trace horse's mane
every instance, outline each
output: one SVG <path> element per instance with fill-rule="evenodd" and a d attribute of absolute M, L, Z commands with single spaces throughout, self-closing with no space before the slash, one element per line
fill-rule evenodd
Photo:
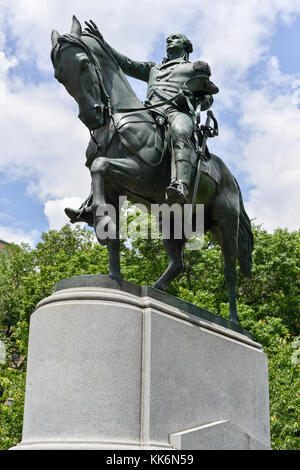
<path fill-rule="evenodd" d="M 97 38 L 87 33 L 83 33 L 81 37 L 80 38 L 76 35 L 72 33 L 67 33 L 63 35 L 60 35 L 57 39 L 57 43 L 52 47 L 51 54 L 51 58 L 54 68 L 55 66 L 56 60 L 58 53 L 61 49 L 61 46 L 64 44 L 75 45 L 84 49 L 88 54 L 88 55 L 92 55 L 91 54 L 89 49 L 81 39 L 82 36 L 89 36 L 97 40 Z"/>
<path fill-rule="evenodd" d="M 97 55 L 94 55 L 88 44 L 87 45 L 83 38 L 91 38 L 111 61 L 115 68 L 116 72 L 120 78 L 128 94 L 128 101 L 125 102 L 126 107 L 140 107 L 141 103 L 125 76 L 125 75 L 117 62 L 105 45 L 105 42 L 93 34 L 84 31 L 79 35 L 75 33 L 67 33 L 62 35 L 58 35 L 57 39 L 51 50 L 51 58 L 54 68 L 56 68 L 58 62 L 58 58 L 61 52 L 66 48 L 72 46 L 77 46 L 85 51 L 90 59 L 99 70 L 99 66 L 95 62 Z M 118 99 L 117 102 L 119 104 Z"/>

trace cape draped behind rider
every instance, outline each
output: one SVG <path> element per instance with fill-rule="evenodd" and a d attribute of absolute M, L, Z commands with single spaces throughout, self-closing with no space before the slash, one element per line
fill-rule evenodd
<path fill-rule="evenodd" d="M 218 93 L 218 89 L 209 79 L 211 72 L 210 66 L 204 61 L 189 62 L 189 55 L 193 50 L 192 42 L 184 35 L 179 33 L 172 34 L 168 37 L 166 46 L 167 56 L 161 63 L 135 61 L 118 52 L 105 42 L 95 24 L 91 22 L 86 29 L 90 33 L 96 35 L 104 42 L 105 46 L 125 74 L 134 78 L 147 82 L 147 98 L 144 105 L 148 106 L 166 101 L 175 96 L 183 87 L 186 81 L 195 77 L 204 76 L 206 80 L 199 80 L 199 89 L 194 90 L 190 97 L 193 106 L 200 105 L 200 109 L 204 111 L 210 108 L 213 102 L 212 94 Z M 186 99 L 180 99 L 160 107 L 159 111 L 163 114 L 170 127 L 176 173 L 176 180 L 172 182 L 165 192 L 170 203 L 176 202 L 182 204 L 187 202 L 192 165 L 192 159 L 193 142 L 192 137 L 194 129 L 194 123 Z M 64 211 L 72 221 L 85 220 L 82 210 L 76 211 L 68 208 Z"/>

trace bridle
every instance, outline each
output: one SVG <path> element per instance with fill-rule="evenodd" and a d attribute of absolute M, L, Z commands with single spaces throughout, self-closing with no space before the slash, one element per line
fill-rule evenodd
<path fill-rule="evenodd" d="M 146 161 L 140 156 L 121 133 L 120 134 L 114 120 L 114 114 L 117 113 L 144 112 L 159 108 L 175 101 L 181 98 L 185 99 L 193 120 L 195 127 L 199 125 L 199 113 L 196 113 L 188 97 L 188 94 L 185 89 L 185 83 L 176 95 L 169 99 L 149 106 L 144 106 L 136 108 L 113 108 L 110 97 L 107 92 L 103 82 L 102 76 L 101 67 L 88 46 L 81 38 L 71 33 L 58 37 L 57 43 L 52 50 L 51 57 L 54 67 L 56 63 L 63 44 L 75 45 L 83 49 L 87 55 L 90 62 L 93 66 L 98 79 L 101 94 L 104 98 L 104 111 L 109 121 L 113 121 L 114 127 L 121 141 L 129 150 L 133 154 L 145 165 L 151 167 L 155 167 L 160 165 L 162 161 L 170 139 L 170 127 L 169 129 L 161 157 L 158 162 L 154 164 Z M 84 36 L 88 36 L 97 41 L 100 46 L 111 59 L 117 64 L 115 59 L 98 37 L 84 32 Z M 94 131 L 89 130 L 91 138 L 99 150 L 100 146 L 95 136 Z M 95 104 L 94 108 L 103 106 L 100 104 Z"/>
<path fill-rule="evenodd" d="M 106 101 L 105 106 L 108 110 L 108 114 L 111 115 L 117 113 L 144 111 L 144 112 L 150 110 L 161 107 L 174 101 L 181 97 L 187 98 L 187 94 L 185 90 L 185 83 L 181 90 L 178 93 L 168 100 L 157 103 L 154 105 L 146 106 L 135 108 L 112 108 L 111 101 L 103 83 L 101 69 L 101 67 L 97 61 L 87 45 L 78 37 L 72 34 L 66 34 L 58 38 L 58 45 L 52 52 L 54 66 L 57 59 L 61 44 L 65 43 L 69 43 L 71 45 L 76 45 L 82 48 L 86 53 L 90 61 L 93 65 L 98 78 L 101 91 Z M 106 48 L 105 46 L 98 37 L 86 33 L 83 35 L 91 37 L 99 43 L 99 44 L 115 63 L 116 63 L 115 59 Z"/>

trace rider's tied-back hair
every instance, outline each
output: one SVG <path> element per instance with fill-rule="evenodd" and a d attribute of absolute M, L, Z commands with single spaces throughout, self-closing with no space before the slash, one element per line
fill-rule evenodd
<path fill-rule="evenodd" d="M 184 34 L 180 33 L 178 33 L 182 36 L 184 44 L 184 52 L 182 55 L 182 57 L 186 60 L 190 59 L 189 58 L 189 54 L 193 52 L 193 47 L 192 43 Z"/>
<path fill-rule="evenodd" d="M 191 41 L 183 34 L 182 34 L 184 41 L 184 43 L 185 51 L 189 54 L 193 52 L 193 46 Z"/>

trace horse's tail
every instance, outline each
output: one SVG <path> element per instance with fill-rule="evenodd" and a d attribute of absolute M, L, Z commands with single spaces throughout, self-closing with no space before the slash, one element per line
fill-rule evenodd
<path fill-rule="evenodd" d="M 242 197 L 241 191 L 239 185 L 235 179 L 239 192 L 239 197 L 240 211 L 239 220 L 238 243 L 238 259 L 240 267 L 242 273 L 245 277 L 249 277 L 250 275 L 252 263 L 252 254 L 254 243 L 254 239 L 251 227 L 251 223 L 249 218 L 245 210 Z"/>

